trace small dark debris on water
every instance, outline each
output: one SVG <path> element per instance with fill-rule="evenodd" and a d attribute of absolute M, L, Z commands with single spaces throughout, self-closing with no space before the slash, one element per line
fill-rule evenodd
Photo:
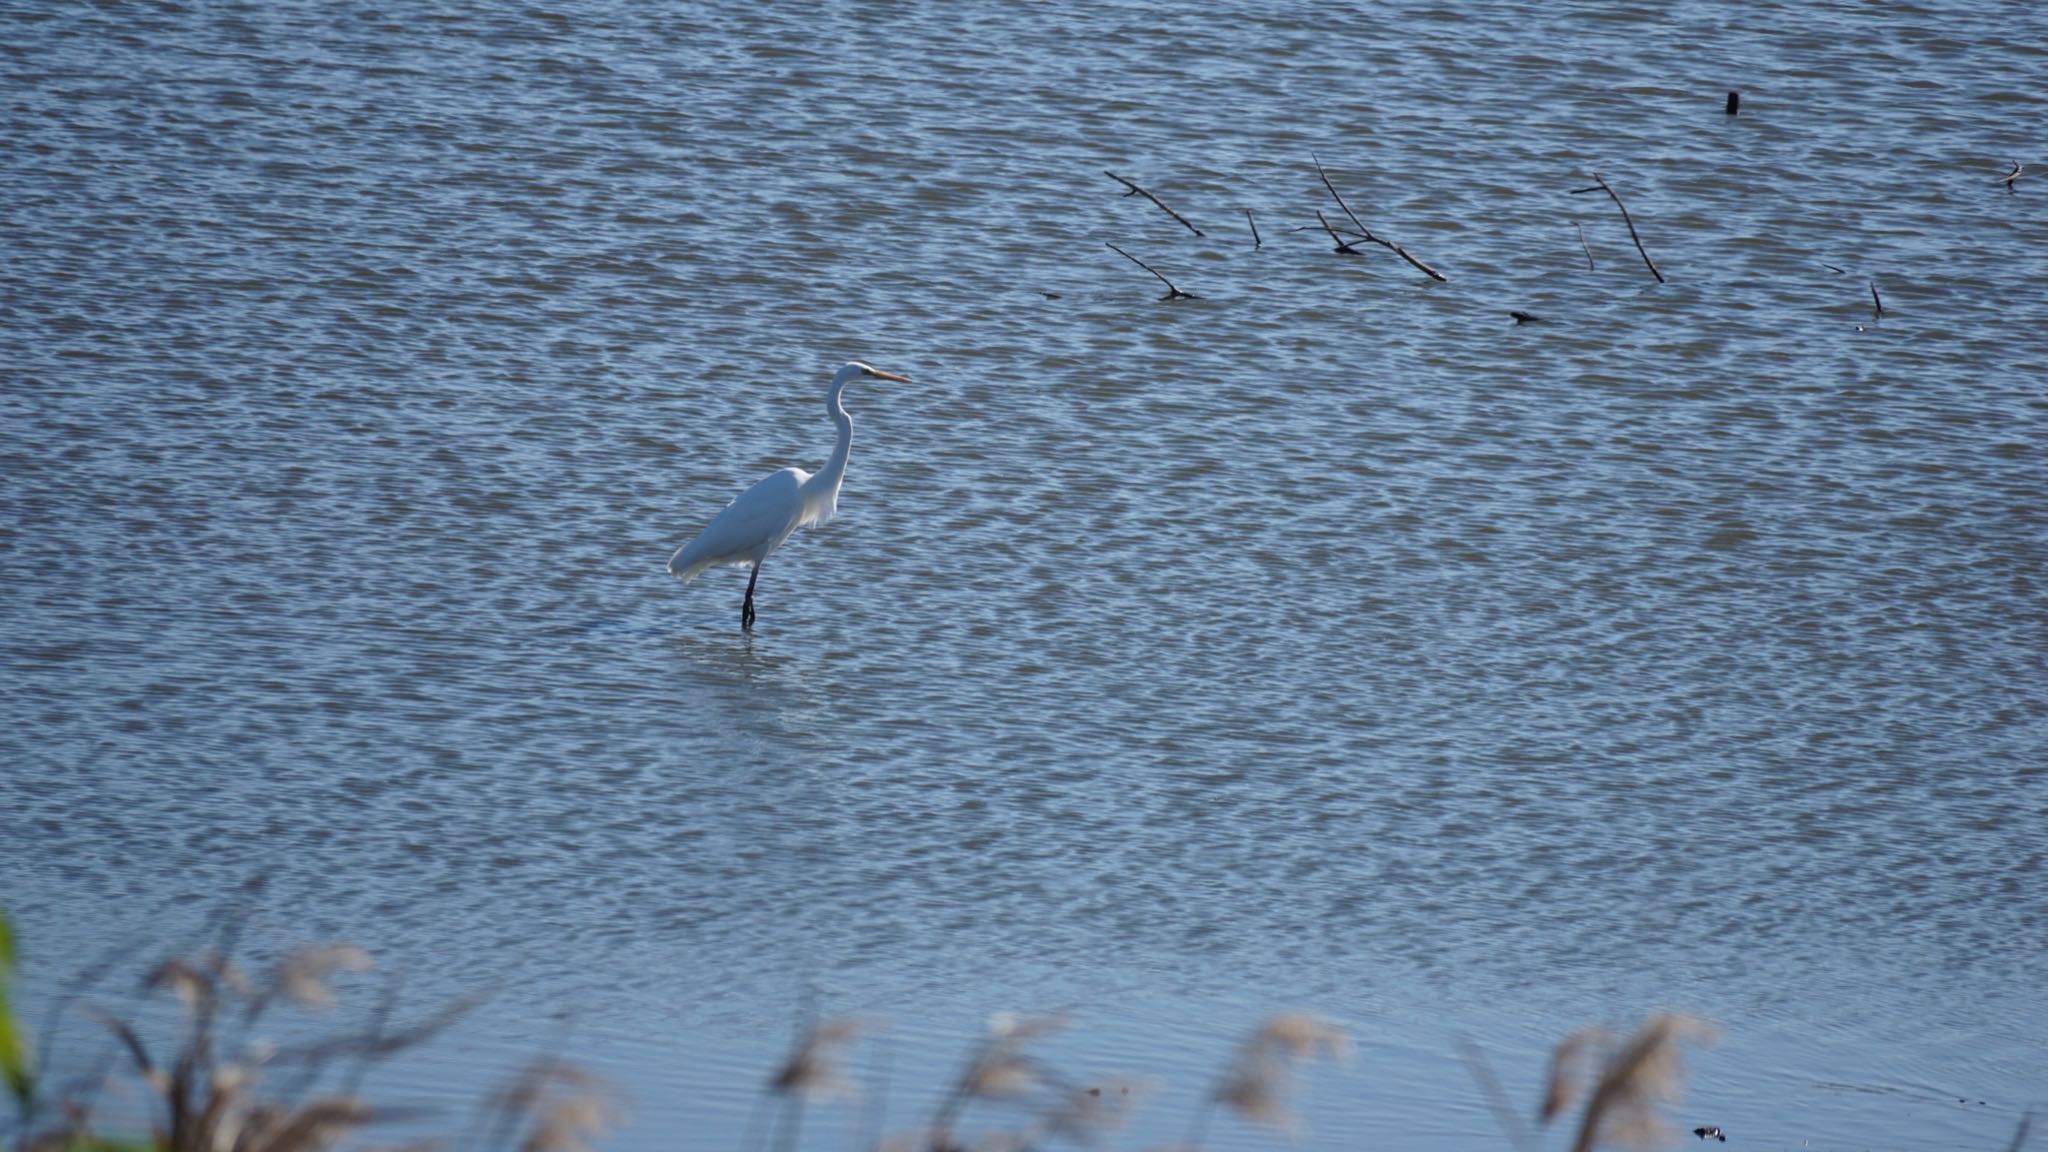
<path fill-rule="evenodd" d="M 1702 1141 L 1709 1138 L 1715 1139 L 1720 1142 L 1726 1142 L 1726 1136 L 1723 1130 L 1717 1126 L 1702 1126 L 1694 1129 L 1692 1133 Z"/>
<path fill-rule="evenodd" d="M 1730 91 L 1727 95 L 1725 107 L 1725 115 L 1734 116 L 1738 114 L 1740 99 L 1739 91 Z"/>
<path fill-rule="evenodd" d="M 1526 311 L 1512 310 L 1509 314 L 1513 317 L 1518 325 L 1532 323 L 1541 322 L 1542 318 Z"/>
<path fill-rule="evenodd" d="M 1042 293 L 1045 299 L 1052 300 L 1060 299 L 1060 294 L 1051 292 Z"/>

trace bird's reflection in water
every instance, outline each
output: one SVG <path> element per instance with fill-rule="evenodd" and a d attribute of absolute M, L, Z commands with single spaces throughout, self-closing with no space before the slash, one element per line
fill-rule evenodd
<path fill-rule="evenodd" d="M 685 705 L 704 705 L 706 726 L 758 738 L 808 739 L 824 726 L 825 695 L 816 681 L 815 662 L 808 653 L 791 651 L 786 638 L 758 640 L 752 632 L 709 632 L 693 629 L 669 635 L 666 642 Z"/>

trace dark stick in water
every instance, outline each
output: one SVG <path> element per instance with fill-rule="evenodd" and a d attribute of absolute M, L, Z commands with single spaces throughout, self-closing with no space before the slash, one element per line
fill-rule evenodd
<path fill-rule="evenodd" d="M 1181 298 L 1194 299 L 1193 294 L 1185 292 L 1179 289 L 1161 273 L 1112 243 L 1105 242 L 1106 246 L 1110 248 L 1150 273 L 1165 283 L 1169 290 L 1168 294 L 1164 298 L 1169 300 Z"/>
<path fill-rule="evenodd" d="M 1385 246 L 1412 266 L 1440 282 L 1447 282 L 1447 277 L 1410 254 L 1397 244 L 1374 235 L 1351 211 L 1331 182 L 1316 156 L 1312 151 L 1312 161 L 1326 187 L 1365 239 Z M 1340 252 L 1356 251 L 1340 239 L 1338 243 Z M 1336 238 L 1336 232 L 1325 221 L 1324 226 Z"/>
<path fill-rule="evenodd" d="M 1105 169 L 1105 174 L 1125 185 L 1131 190 L 1124 195 L 1143 195 L 1177 221 L 1181 223 L 1198 237 L 1205 235 L 1185 218 L 1168 206 L 1153 193 L 1122 177 Z"/>
<path fill-rule="evenodd" d="M 1588 265 L 1589 270 L 1594 270 L 1595 265 L 1581 225 L 1574 221 L 1574 225 L 1577 230 Z"/>
<path fill-rule="evenodd" d="M 1385 246 L 1412 266 L 1439 282 L 1447 282 L 1446 276 L 1418 259 L 1394 242 L 1376 236 L 1367 231 L 1365 239 Z"/>
<path fill-rule="evenodd" d="M 1313 150 L 1311 156 L 1320 178 L 1341 208 L 1352 221 L 1361 233 L 1369 235 L 1369 231 L 1349 208 L 1328 177 Z"/>
<path fill-rule="evenodd" d="M 1262 243 L 1252 214 L 1250 210 L 1247 208 L 1243 210 L 1255 240 L 1255 250 L 1262 248 Z"/>
<path fill-rule="evenodd" d="M 1352 245 L 1345 241 L 1328 222 L 1318 209 L 1316 213 L 1319 222 L 1332 239 L 1336 246 L 1335 251 L 1345 254 L 1358 254 L 1358 250 Z"/>
<path fill-rule="evenodd" d="M 1595 172 L 1596 187 L 1573 190 L 1572 194 L 1578 194 L 1594 191 L 1605 191 L 1617 206 L 1639 251 L 1649 269 L 1660 283 L 1664 283 L 1665 279 L 1647 253 L 1627 211 L 1616 192 Z"/>

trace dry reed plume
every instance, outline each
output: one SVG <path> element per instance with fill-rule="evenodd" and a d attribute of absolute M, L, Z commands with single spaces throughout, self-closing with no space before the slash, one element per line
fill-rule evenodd
<path fill-rule="evenodd" d="M 1278 1015 L 1268 1019 L 1241 1044 L 1214 1090 L 1194 1115 L 1185 1145 L 1199 1149 L 1205 1137 L 1211 1104 L 1220 1103 L 1248 1122 L 1278 1129 L 1294 1137 L 1306 1129 L 1293 1103 L 1297 1067 L 1321 1055 L 1340 1063 L 1349 1062 L 1351 1041 L 1342 1028 L 1318 1016 L 1297 1013 Z"/>
<path fill-rule="evenodd" d="M 53 1097 L 8 1007 L 15 952 L 6 920 L 0 915 L 0 1069 L 16 1105 L 15 1152 L 329 1152 L 376 1123 L 421 1117 L 420 1111 L 372 1106 L 356 1090 L 370 1066 L 433 1037 L 474 1005 L 458 1003 L 406 1027 L 388 1027 L 397 996 L 390 986 L 366 1028 L 284 1047 L 254 1039 L 254 1026 L 279 1004 L 316 1014 L 336 1007 L 335 977 L 370 970 L 370 956 L 345 943 L 294 951 L 255 976 L 228 960 L 226 946 L 160 963 L 143 980 L 142 997 L 167 994 L 180 1005 L 173 1043 L 160 1047 L 122 1016 L 90 1006 L 75 1009 L 111 1034 L 119 1057 Z M 1126 1123 L 1151 1084 L 1135 1079 L 1070 1079 L 1033 1051 L 1034 1043 L 1066 1027 L 1068 1017 L 997 1014 L 975 1045 L 925 1128 L 882 1140 L 880 1111 L 863 1115 L 862 1135 L 842 1145 L 888 1152 L 963 1152 L 967 1149 L 1038 1149 L 1055 1142 L 1094 1149 Z M 1683 1096 L 1682 1044 L 1712 1044 L 1716 1028 L 1691 1016 L 1666 1013 L 1648 1017 L 1631 1036 L 1591 1027 L 1565 1036 L 1552 1051 L 1538 1119 L 1545 1126 L 1579 1109 L 1571 1152 L 1610 1147 L 1650 1149 L 1675 1137 L 1662 1112 Z M 622 1108 L 604 1084 L 573 1065 L 542 1057 L 480 1102 L 460 1139 L 419 1141 L 396 1152 L 592 1152 L 592 1141 L 622 1120 Z M 1316 1059 L 1349 1062 L 1352 1041 L 1344 1029 L 1318 1016 L 1296 1013 L 1270 1017 L 1242 1042 L 1194 1112 L 1184 1148 L 1198 1150 L 1217 1105 L 1246 1122 L 1296 1137 L 1306 1129 L 1295 1100 L 1300 1069 Z M 866 1021 L 833 1017 L 810 1023 L 764 1085 L 763 1101 L 783 1101 L 770 1152 L 794 1152 L 805 1103 L 858 1096 L 848 1068 L 850 1048 L 878 1029 Z M 1459 1043 L 1466 1063 L 1516 1152 L 1534 1152 L 1540 1142 L 1524 1125 L 1476 1043 Z M 107 1086 L 129 1089 L 146 1106 L 146 1138 L 103 1135 L 93 1127 L 98 1097 Z M 969 1137 L 958 1134 L 969 1110 L 991 1113 Z M 2022 1118 L 2007 1152 L 2023 1152 L 2031 1115 Z M 1726 1141 L 1719 1127 L 1701 1127 L 1695 1136 Z M 58 1118 L 38 1127 L 38 1102 Z"/>
<path fill-rule="evenodd" d="M 1660 1105 L 1679 1103 L 1683 1090 L 1683 1070 L 1679 1058 L 1681 1041 L 1710 1045 L 1719 1034 L 1711 1024 L 1690 1016 L 1668 1013 L 1651 1016 L 1625 1042 L 1602 1029 L 1585 1029 L 1567 1036 L 1553 1052 L 1548 1085 L 1539 1116 L 1545 1124 L 1568 1111 L 1580 1094 L 1589 1063 L 1599 1055 L 1598 1073 L 1586 1100 L 1572 1152 L 1588 1152 L 1604 1143 L 1644 1149 L 1663 1143 L 1672 1133 L 1659 1112 Z"/>
<path fill-rule="evenodd" d="M 955 1129 L 968 1106 L 977 1101 L 1007 1104 L 1024 1110 L 1023 1122 L 1017 1130 L 984 1134 L 983 1145 L 1033 1148 L 1046 1138 L 1091 1146 L 1125 1122 L 1148 1086 L 1147 1082 L 1114 1078 L 1087 1084 L 1067 1077 L 1026 1049 L 1032 1041 L 1067 1027 L 1066 1015 L 1022 1016 L 1006 1012 L 992 1015 L 987 1033 L 975 1047 L 926 1131 L 892 1139 L 885 1147 L 906 1152 L 954 1152 L 966 1147 L 955 1139 Z"/>
<path fill-rule="evenodd" d="M 106 1028 L 118 1049 L 92 1073 L 54 1092 L 36 1081 L 3 998 L 0 1003 L 0 1050 L 16 1102 L 17 1152 L 326 1152 L 372 1124 L 422 1118 L 420 1110 L 372 1106 L 356 1089 L 371 1066 L 433 1037 L 474 1006 L 465 1000 L 404 1028 L 387 1027 L 396 995 L 389 993 L 365 1029 L 283 1046 L 256 1038 L 255 1028 L 280 1003 L 318 1014 L 336 1006 L 335 976 L 370 970 L 371 957 L 351 944 L 331 944 L 294 951 L 255 976 L 228 958 L 238 920 L 221 933 L 222 947 L 160 962 L 144 979 L 134 1009 L 149 997 L 169 994 L 180 1007 L 170 1043 L 151 1038 L 128 1018 L 88 1004 L 72 1010 Z M 588 1140 L 616 1118 L 618 1108 L 594 1080 L 566 1064 L 542 1060 L 487 1100 L 460 1152 L 589 1152 Z M 140 1139 L 104 1134 L 94 1128 L 102 1094 L 110 1089 L 142 1101 L 146 1135 Z M 0 918 L 0 994 L 12 956 L 4 918 Z M 440 1147 L 441 1141 L 425 1141 L 407 1148 Z"/>

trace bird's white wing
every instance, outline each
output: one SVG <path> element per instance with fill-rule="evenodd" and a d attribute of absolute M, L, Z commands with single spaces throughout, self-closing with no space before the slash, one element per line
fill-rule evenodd
<path fill-rule="evenodd" d="M 780 545 L 797 526 L 803 513 L 801 486 L 809 475 L 800 469 L 790 468 L 771 473 L 744 491 L 715 516 L 701 532 L 672 556 L 667 571 L 687 583 L 706 568 L 724 565 L 744 565 L 758 562 Z"/>

